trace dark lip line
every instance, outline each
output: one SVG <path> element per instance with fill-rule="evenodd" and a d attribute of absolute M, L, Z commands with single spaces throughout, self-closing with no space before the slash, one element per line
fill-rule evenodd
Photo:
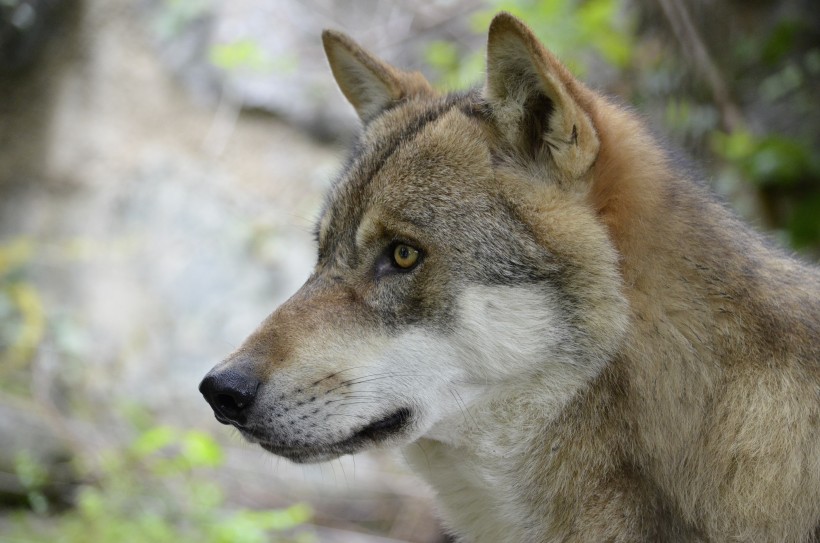
<path fill-rule="evenodd" d="M 403 407 L 390 414 L 367 425 L 345 439 L 330 444 L 313 447 L 309 446 L 294 447 L 277 445 L 267 442 L 257 432 L 246 430 L 241 431 L 259 441 L 259 445 L 274 454 L 293 459 L 298 459 L 330 453 L 341 455 L 356 452 L 364 443 L 374 443 L 391 437 L 401 432 L 410 422 L 413 414 L 409 408 Z"/>
<path fill-rule="evenodd" d="M 232 425 L 238 428 L 239 429 L 241 429 L 241 425 L 238 422 L 223 416 L 216 413 L 215 414 L 215 419 L 222 424 L 227 425 Z"/>

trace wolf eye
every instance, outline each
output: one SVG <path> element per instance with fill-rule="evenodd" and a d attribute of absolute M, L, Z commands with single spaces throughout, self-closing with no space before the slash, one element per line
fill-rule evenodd
<path fill-rule="evenodd" d="M 393 261 L 396 266 L 405 270 L 408 270 L 415 266 L 419 259 L 419 250 L 415 249 L 415 248 L 405 244 L 397 244 L 393 251 Z"/>

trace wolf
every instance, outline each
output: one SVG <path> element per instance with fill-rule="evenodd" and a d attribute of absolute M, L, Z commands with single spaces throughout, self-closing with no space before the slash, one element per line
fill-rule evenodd
<path fill-rule="evenodd" d="M 820 272 L 784 254 L 741 223 L 655 141 L 636 114 L 582 85 L 515 17 L 501 12 L 489 27 L 485 85 L 467 92 L 440 94 L 419 74 L 399 70 L 367 52 L 344 34 L 326 30 L 322 38 L 333 76 L 363 122 L 361 134 L 329 194 L 317 225 L 318 259 L 304 286 L 262 323 L 237 350 L 207 374 L 199 387 L 220 421 L 235 426 L 246 439 L 295 462 L 321 462 L 375 447 L 401 447 L 412 468 L 434 488 L 445 527 L 461 542 L 614 541 L 820 541 Z"/>

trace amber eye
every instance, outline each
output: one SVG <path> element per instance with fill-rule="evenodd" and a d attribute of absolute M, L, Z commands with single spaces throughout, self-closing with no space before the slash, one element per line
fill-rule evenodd
<path fill-rule="evenodd" d="M 419 256 L 419 251 L 411 246 L 404 244 L 397 244 L 393 251 L 393 260 L 396 266 L 403 269 L 410 269 L 418 262 Z"/>

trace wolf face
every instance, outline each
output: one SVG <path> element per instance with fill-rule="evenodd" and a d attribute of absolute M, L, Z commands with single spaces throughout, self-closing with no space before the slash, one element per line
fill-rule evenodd
<path fill-rule="evenodd" d="M 500 14 L 492 22 L 488 38 L 487 79 L 482 89 L 439 96 L 419 74 L 403 72 L 380 61 L 341 34 L 325 31 L 324 42 L 333 75 L 364 123 L 361 135 L 329 195 L 317 225 L 318 260 L 305 286 L 263 322 L 242 346 L 206 376 L 199 387 L 220 420 L 271 452 L 299 462 L 322 461 L 376 446 L 408 445 L 404 456 L 439 492 L 440 509 L 449 529 L 470 541 L 813 541 L 820 517 L 820 353 L 818 349 L 820 273 L 766 245 L 687 175 L 678 171 L 638 118 L 582 86 L 512 15 Z"/>
<path fill-rule="evenodd" d="M 420 75 L 402 72 L 373 57 L 345 36 L 327 30 L 322 37 L 331 67 L 341 89 L 363 119 L 363 131 L 327 199 L 317 226 L 318 259 L 314 272 L 301 289 L 262 323 L 240 348 L 207 375 L 200 388 L 221 422 L 236 426 L 243 436 L 273 453 L 298 462 L 323 461 L 378 445 L 406 444 L 424 436 L 446 441 L 457 440 L 466 419 L 465 410 L 504 400 L 506 392 L 538 380 L 544 384 L 537 397 L 545 413 L 556 412 L 573 393 L 597 375 L 620 342 L 626 322 L 616 255 L 591 198 L 590 168 L 597 155 L 599 141 L 590 120 L 573 97 L 577 84 L 521 24 L 511 18 L 498 18 L 490 30 L 487 81 L 483 90 L 439 96 Z"/>

